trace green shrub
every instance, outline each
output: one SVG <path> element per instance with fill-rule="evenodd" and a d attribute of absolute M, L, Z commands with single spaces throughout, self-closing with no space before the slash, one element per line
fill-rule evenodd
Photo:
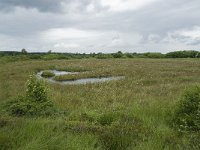
<path fill-rule="evenodd" d="M 26 97 L 31 100 L 33 101 L 40 102 L 44 102 L 48 101 L 48 89 L 44 81 L 42 80 L 37 79 L 34 75 L 31 75 L 27 81 L 26 86 Z"/>
<path fill-rule="evenodd" d="M 179 131 L 200 131 L 200 86 L 196 86 L 186 91 L 185 92 L 182 99 L 179 104 L 176 111 L 175 110 L 175 115 L 173 119 L 174 127 L 178 128 Z"/>
<path fill-rule="evenodd" d="M 117 51 L 119 52 L 112 54 L 114 58 L 122 58 L 123 57 L 123 53 L 121 51 Z"/>
<path fill-rule="evenodd" d="M 56 111 L 53 106 L 53 103 L 50 101 L 43 102 L 35 101 L 26 98 L 21 96 L 14 99 L 14 100 L 8 103 L 7 107 L 10 114 L 16 116 L 45 116 L 43 115 L 48 116 L 54 114 Z"/>
<path fill-rule="evenodd" d="M 149 52 L 147 53 L 143 53 L 144 56 L 148 58 L 164 58 L 164 54 L 156 52 Z"/>
<path fill-rule="evenodd" d="M 49 78 L 55 76 L 55 74 L 53 72 L 49 71 L 43 71 L 41 75 L 41 76 L 45 78 Z"/>
<path fill-rule="evenodd" d="M 26 95 L 24 96 L 20 96 L 11 101 L 6 104 L 7 111 L 12 115 L 17 116 L 25 116 L 23 115 L 33 116 L 50 115 L 55 114 L 55 108 L 53 107 L 53 103 L 49 100 L 48 93 L 47 94 L 48 89 L 46 86 L 44 81 L 38 79 L 33 75 L 32 74 L 26 84 Z"/>
<path fill-rule="evenodd" d="M 198 51 L 190 50 L 185 51 L 187 50 L 183 51 L 178 51 L 170 52 L 165 55 L 167 58 L 199 58 L 200 53 Z"/>

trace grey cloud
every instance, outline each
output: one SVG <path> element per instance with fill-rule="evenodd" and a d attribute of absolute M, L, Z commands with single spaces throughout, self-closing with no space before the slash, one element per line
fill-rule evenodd
<path fill-rule="evenodd" d="M 160 36 L 160 38 L 164 38 L 168 33 L 181 28 L 190 27 L 197 25 L 200 25 L 200 18 L 198 14 L 200 14 L 200 8 L 199 10 L 200 2 L 197 0 L 190 1 L 184 0 L 180 0 L 176 1 L 170 0 L 166 2 L 160 1 L 142 9 L 135 11 L 128 11 L 117 13 L 106 13 L 104 17 L 100 17 L 89 19 L 76 25 L 79 28 L 85 29 L 104 30 L 108 31 L 113 30 L 121 32 L 125 32 L 134 34 L 136 32 L 142 34 L 145 43 L 147 41 L 150 34 L 156 34 Z"/>
<path fill-rule="evenodd" d="M 72 4 L 76 4 L 76 9 L 80 11 L 85 10 L 86 6 L 90 4 L 93 0 L 92 1 L 90 0 L 1 0 L 0 2 L 0 6 L 1 10 L 7 11 L 11 11 L 12 10 L 16 7 L 22 7 L 28 9 L 32 8 L 36 8 L 38 10 L 42 12 L 61 12 L 70 10 L 71 4 L 74 8 L 75 6 Z M 97 7 L 97 4 L 99 3 L 95 2 L 97 0 L 93 1 L 96 3 L 94 3 Z M 63 8 L 63 6 L 64 5 L 67 7 Z"/>
<path fill-rule="evenodd" d="M 14 8 L 15 7 L 33 8 L 35 8 L 41 11 L 55 11 L 53 12 L 59 11 L 61 7 L 61 2 L 64 0 L 1 0 L 0 2 L 0 6 L 1 10 L 10 10 Z"/>
<path fill-rule="evenodd" d="M 195 40 L 189 43 L 190 45 L 199 46 L 200 46 L 200 38 L 196 38 Z"/>
<path fill-rule="evenodd" d="M 170 0 L 166 1 L 160 0 L 142 8 L 137 10 L 131 10 L 120 12 L 109 12 L 107 7 L 103 6 L 99 0 L 32 0 L 34 1 L 26 0 L 0 0 L 0 20 L 2 22 L 0 25 L 0 33 L 5 36 L 0 40 L 9 41 L 10 38 L 15 39 L 12 44 L 18 47 L 26 47 L 32 49 L 47 49 L 52 47 L 57 43 L 76 43 L 82 46 L 81 49 L 91 48 L 95 51 L 102 49 L 110 51 L 114 51 L 117 49 L 137 49 L 140 51 L 143 49 L 147 49 L 154 52 L 154 48 L 162 50 L 174 47 L 179 49 L 193 48 L 197 49 L 200 41 L 197 37 L 196 39 L 176 34 L 171 34 L 171 37 L 168 37 L 170 33 L 173 33 L 181 29 L 191 29 L 195 26 L 200 26 L 200 0 L 190 0 L 192 1 L 184 0 Z M 43 39 L 40 38 L 40 33 L 55 28 L 73 28 L 85 31 L 90 30 L 100 33 L 106 33 L 104 38 L 100 37 L 96 37 L 96 39 L 82 39 L 79 41 L 72 40 L 56 41 L 53 43 L 44 43 Z M 0 43 L 0 48 L 3 47 L 9 49 L 10 43 L 5 42 L 2 47 Z M 26 44 L 27 39 L 34 40 L 33 44 Z M 86 9 L 92 4 L 93 9 L 91 12 Z M 2 12 L 1 10 L 6 10 L 9 12 Z M 179 43 L 175 47 L 175 42 Z M 7 10 L 15 10 L 11 12 Z M 36 8 L 34 9 L 28 9 L 30 8 Z"/>

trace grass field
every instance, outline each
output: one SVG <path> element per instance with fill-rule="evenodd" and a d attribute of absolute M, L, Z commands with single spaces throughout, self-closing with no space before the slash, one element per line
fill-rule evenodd
<path fill-rule="evenodd" d="M 169 121 L 172 115 L 177 103 L 180 99 L 182 92 L 187 88 L 196 85 L 200 83 L 200 59 L 144 59 L 109 59 L 101 60 L 93 59 L 71 60 L 56 60 L 46 61 L 38 60 L 32 61 L 0 62 L 0 102 L 1 106 L 0 129 L 0 149 L 17 149 L 24 150 L 59 149 L 79 150 L 108 149 L 113 150 L 118 149 L 122 150 L 127 149 L 155 150 L 166 149 L 196 149 L 187 135 L 181 135 L 171 128 Z M 65 116 L 51 117 L 15 117 L 7 115 L 7 113 L 3 111 L 2 107 L 5 102 L 17 96 L 25 93 L 25 84 L 29 74 L 34 73 L 40 70 L 50 70 L 48 69 L 67 70 L 88 70 L 100 75 L 108 74 L 110 76 L 126 76 L 122 80 L 91 84 L 81 85 L 70 85 L 48 84 L 50 88 L 50 96 L 57 107 L 67 112 Z"/>

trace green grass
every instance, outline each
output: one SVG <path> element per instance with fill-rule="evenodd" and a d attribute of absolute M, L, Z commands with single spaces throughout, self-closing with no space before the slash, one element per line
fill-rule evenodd
<path fill-rule="evenodd" d="M 200 80 L 200 59 L 107 59 L 103 60 L 89 59 L 82 59 L 80 60 L 50 60 L 52 61 L 32 60 L 0 63 L 0 105 L 1 110 L 4 103 L 17 96 L 25 94 L 25 83 L 28 78 L 28 75 L 39 70 L 58 69 L 76 68 L 94 72 L 95 76 L 106 74 L 108 76 L 126 76 L 122 80 L 91 84 L 81 85 L 71 85 L 49 84 L 51 97 L 57 107 L 67 112 L 67 116 L 45 118 L 45 117 L 32 118 L 28 117 L 14 117 L 10 116 L 4 111 L 0 111 L 0 147 L 7 149 L 72 149 L 87 150 L 100 149 L 153 149 L 157 150 L 164 149 L 195 149 L 196 147 L 192 143 L 191 138 L 186 135 L 180 135 L 170 127 L 169 120 L 180 98 L 181 94 L 186 88 L 199 84 Z M 87 77 L 94 74 L 90 72 Z M 80 76 L 85 73 L 82 72 Z"/>
<path fill-rule="evenodd" d="M 55 76 L 53 79 L 57 81 L 64 81 L 75 80 L 89 78 L 95 78 L 108 77 L 112 76 L 111 73 L 107 72 L 96 72 L 89 71 L 85 72 L 74 74 L 63 75 Z"/>
<path fill-rule="evenodd" d="M 82 72 L 89 71 L 89 69 L 85 69 L 82 65 L 82 67 L 71 67 L 65 68 L 61 67 L 55 68 L 56 70 L 61 71 L 74 72 Z"/>
<path fill-rule="evenodd" d="M 54 77 L 55 75 L 53 72 L 49 71 L 43 71 L 41 75 L 42 77 L 47 78 Z"/>

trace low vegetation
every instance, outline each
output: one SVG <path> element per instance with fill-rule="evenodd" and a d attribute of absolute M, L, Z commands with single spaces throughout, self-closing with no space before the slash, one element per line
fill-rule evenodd
<path fill-rule="evenodd" d="M 175 131 L 179 132 L 181 135 L 187 137 L 189 140 L 189 142 L 191 149 L 200 149 L 200 86 L 196 86 L 188 88 L 185 92 L 181 100 L 179 102 L 176 109 L 174 114 L 172 117 L 172 123 Z"/>
<path fill-rule="evenodd" d="M 200 53 L 199 51 L 191 50 L 177 51 L 171 52 L 164 54 L 157 52 L 137 53 L 123 53 L 120 51 L 119 51 L 115 53 L 92 53 L 88 54 L 82 53 L 84 54 L 78 53 L 54 53 L 50 51 L 51 52 L 43 53 L 28 53 L 28 51 L 24 49 L 22 49 L 21 52 L 11 51 L 0 51 L 0 55 L 1 61 L 11 61 L 30 60 L 47 60 L 45 61 L 57 59 L 59 60 L 78 59 L 85 59 L 90 58 L 101 59 L 120 58 L 158 58 L 200 58 Z"/>
<path fill-rule="evenodd" d="M 125 59 L 123 54 L 121 58 L 101 59 L 91 59 L 47 60 L 23 60 L 14 61 L 6 60 L 5 57 L 0 58 L 0 98 L 0 145 L 1 149 L 22 149 L 27 150 L 32 149 L 36 150 L 45 149 L 95 150 L 138 149 L 152 149 L 156 150 L 165 149 L 171 150 L 178 149 L 199 149 L 200 138 L 199 129 L 199 103 L 200 63 L 199 59 L 149 59 L 145 58 Z M 91 72 L 97 75 L 118 76 L 126 76 L 123 80 L 100 83 L 81 85 L 64 85 L 49 83 L 45 83 L 41 80 L 37 80 L 33 75 L 30 79 L 29 76 L 30 72 L 36 72 L 42 70 L 58 69 L 85 70 L 79 74 Z M 24 54 L 26 58 L 30 54 Z"/>
<path fill-rule="evenodd" d="M 174 120 L 173 118 L 174 125 L 179 131 L 184 132 L 199 132 L 200 134 L 200 86 L 194 86 L 196 87 L 192 87 L 185 92 L 183 97 L 179 103 L 179 104 L 176 111 L 175 110 Z"/>
<path fill-rule="evenodd" d="M 89 69 L 85 69 L 83 66 L 83 68 L 79 67 L 73 68 L 64 68 L 60 67 L 62 68 L 54 68 L 55 70 L 60 71 L 73 72 L 79 72 L 77 73 L 81 72 L 85 72 L 90 70 Z"/>
<path fill-rule="evenodd" d="M 44 81 L 38 79 L 33 75 L 32 74 L 26 84 L 26 95 L 24 96 L 19 96 L 10 101 L 6 103 L 5 108 L 6 106 L 6 110 L 10 115 L 19 116 L 45 116 L 54 115 L 56 110 L 53 105 L 53 103 L 50 99 L 49 101 L 48 93 L 48 89 L 46 86 Z"/>
<path fill-rule="evenodd" d="M 57 81 L 66 81 L 75 80 L 82 79 L 91 78 L 95 78 L 110 77 L 111 75 L 111 73 L 107 72 L 100 72 L 102 73 L 97 72 L 93 72 L 89 71 L 91 72 L 87 71 L 89 72 L 84 72 L 75 74 L 71 74 L 63 75 L 55 76 L 53 79 Z"/>
<path fill-rule="evenodd" d="M 56 74 L 50 71 L 43 71 L 41 75 L 42 77 L 47 78 L 54 77 L 55 75 Z"/>

